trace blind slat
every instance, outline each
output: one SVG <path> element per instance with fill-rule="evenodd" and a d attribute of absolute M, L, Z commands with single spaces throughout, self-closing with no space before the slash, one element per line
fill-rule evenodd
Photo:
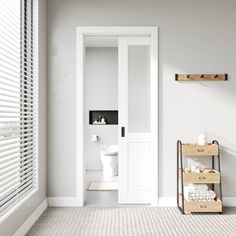
<path fill-rule="evenodd" d="M 0 144 L 3 145 L 4 145 L 6 141 L 12 140 L 20 138 L 24 138 L 25 139 L 33 136 L 32 135 L 31 133 L 26 133 L 28 134 L 23 134 L 6 138 L 0 138 Z"/>
<path fill-rule="evenodd" d="M 20 155 L 18 156 L 27 155 L 23 153 L 26 153 L 26 151 L 31 150 L 32 152 L 34 147 L 33 145 L 29 145 L 31 146 L 23 147 L 20 149 L 20 153 L 21 153 L 23 154 L 18 154 Z M 19 151 L 13 149 L 14 151 L 9 152 L 6 154 L 1 154 L 0 159 L 3 158 L 8 157 L 6 156 L 13 155 L 19 153 Z M 0 165 L 0 169 L 2 168 Z"/>
<path fill-rule="evenodd" d="M 14 190 L 18 190 L 22 188 L 22 186 L 26 185 L 29 181 L 29 180 L 33 180 L 33 175 L 30 176 L 22 181 L 21 182 L 17 181 L 14 181 L 7 186 L 10 188 L 4 188 L 0 189 L 1 193 L 0 191 L 0 201 L 4 198 L 14 189 Z"/>
<path fill-rule="evenodd" d="M 19 167 L 21 168 L 25 167 L 23 168 L 28 168 L 32 166 L 33 166 L 33 162 L 32 164 L 31 161 L 33 158 L 33 151 L 32 154 L 25 157 L 24 160 L 26 160 L 30 163 L 27 165 L 26 164 L 28 163 L 16 163 L 8 167 L 3 170 L 0 170 L 1 176 L 5 176 L 10 170 L 12 173 L 15 168 L 19 173 L 19 170 L 20 172 Z"/>
<path fill-rule="evenodd" d="M 14 149 L 18 149 L 28 145 L 29 147 L 29 145 L 33 145 L 34 141 L 29 141 L 31 142 L 18 143 L 13 146 L 13 144 L 11 147 L 3 148 L 0 149 L 0 153 L 2 153 L 13 150 Z M 3 158 L 0 158 L 0 162 L 1 162 Z"/>
<path fill-rule="evenodd" d="M 28 192 L 33 188 L 33 184 L 32 186 L 33 181 L 31 181 L 31 184 L 28 184 L 27 187 L 23 188 L 25 189 L 20 191 L 22 192 L 16 191 L 11 194 L 6 197 L 8 198 L 6 198 L 0 202 L 0 207 L 2 210 L 3 211 L 5 210 L 15 202 L 22 196 Z"/>
<path fill-rule="evenodd" d="M 37 11 L 37 4 L 38 0 L 23 0 L 19 1 L 11 0 L 0 1 L 0 215 L 24 196 L 31 190 L 35 189 L 37 182 L 36 169 L 38 150 L 38 69 L 37 15 L 33 14 Z"/>
<path fill-rule="evenodd" d="M 12 199 L 12 201 L 10 201 L 10 204 L 18 198 L 25 193 L 30 189 L 33 187 L 33 181 L 34 183 L 33 179 L 31 180 L 23 186 L 22 186 L 14 191 L 10 194 L 8 195 L 0 201 L 0 208 L 4 208 L 8 207 L 8 201 Z M 19 194 L 20 193 L 22 194 Z M 5 206 L 6 204 L 6 207 Z"/>

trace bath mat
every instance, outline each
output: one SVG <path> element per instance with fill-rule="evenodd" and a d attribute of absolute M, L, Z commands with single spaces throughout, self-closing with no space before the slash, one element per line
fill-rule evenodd
<path fill-rule="evenodd" d="M 87 190 L 90 191 L 117 191 L 118 189 L 118 182 L 90 182 L 90 183 Z"/>

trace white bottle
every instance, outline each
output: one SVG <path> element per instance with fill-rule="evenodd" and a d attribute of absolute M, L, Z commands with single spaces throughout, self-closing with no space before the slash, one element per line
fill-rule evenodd
<path fill-rule="evenodd" d="M 204 134 L 202 134 L 198 136 L 198 145 L 205 145 L 207 142 L 206 135 Z"/>

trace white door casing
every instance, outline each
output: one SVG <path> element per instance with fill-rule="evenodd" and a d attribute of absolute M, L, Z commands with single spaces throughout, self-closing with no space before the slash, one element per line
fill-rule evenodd
<path fill-rule="evenodd" d="M 84 109 L 83 99 L 85 95 L 83 91 L 84 69 L 84 60 L 85 36 L 107 37 L 132 36 L 127 40 L 134 45 L 139 45 L 140 41 L 139 36 L 149 36 L 151 57 L 150 86 L 150 111 L 151 115 L 150 124 L 150 131 L 148 135 L 143 134 L 142 141 L 144 143 L 150 143 L 144 148 L 145 144 L 142 149 L 145 153 L 150 152 L 150 194 L 149 201 L 153 207 L 158 205 L 158 129 L 158 52 L 158 28 L 150 26 L 140 27 L 136 26 L 132 27 L 83 27 L 78 26 L 76 29 L 77 40 L 76 41 L 77 46 L 76 53 L 76 141 L 76 202 L 75 206 L 84 206 L 84 195 L 86 187 L 84 183 L 85 179 L 84 172 L 85 174 L 84 154 L 83 147 L 84 139 L 83 126 L 85 121 L 83 119 L 83 107 Z M 139 150 L 137 148 L 138 139 L 137 132 L 135 138 L 130 132 L 129 136 L 130 152 L 133 153 Z M 130 178 L 130 182 L 136 189 L 144 186 L 145 180 L 138 183 L 139 185 L 135 182 L 135 178 Z M 131 193 L 129 199 L 133 198 Z M 135 172 L 131 176 L 137 175 Z M 121 85 L 119 81 L 119 88 Z M 139 162 L 137 165 L 141 165 Z M 120 198 L 121 191 L 119 195 Z M 143 39 L 141 39 L 142 43 Z M 147 166 L 148 162 L 146 162 Z"/>

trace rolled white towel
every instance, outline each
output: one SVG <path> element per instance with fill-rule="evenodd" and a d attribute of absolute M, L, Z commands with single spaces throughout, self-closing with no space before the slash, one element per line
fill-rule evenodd
<path fill-rule="evenodd" d="M 191 193 L 195 190 L 191 187 L 193 186 L 185 186 L 184 189 L 184 196 L 185 200 L 190 201 L 191 195 Z"/>
<path fill-rule="evenodd" d="M 198 201 L 201 200 L 213 200 L 216 196 L 215 192 L 211 190 L 208 190 L 208 186 L 204 184 L 198 185 L 196 187 L 196 184 L 190 184 L 192 185 L 185 186 L 184 189 L 184 196 L 185 200 L 189 201 L 194 200 Z"/>
<path fill-rule="evenodd" d="M 193 184 L 193 188 L 196 190 L 208 190 L 208 185 L 206 184 Z"/>
<path fill-rule="evenodd" d="M 214 199 L 216 196 L 215 192 L 211 190 L 207 190 L 205 191 L 198 191 L 190 192 L 188 196 L 188 199 L 191 200 L 214 200 Z"/>
<path fill-rule="evenodd" d="M 189 185 L 184 187 L 185 190 L 186 188 L 186 191 L 193 191 L 200 190 L 198 191 L 203 190 L 208 190 L 208 185 L 206 184 L 189 184 Z"/>

